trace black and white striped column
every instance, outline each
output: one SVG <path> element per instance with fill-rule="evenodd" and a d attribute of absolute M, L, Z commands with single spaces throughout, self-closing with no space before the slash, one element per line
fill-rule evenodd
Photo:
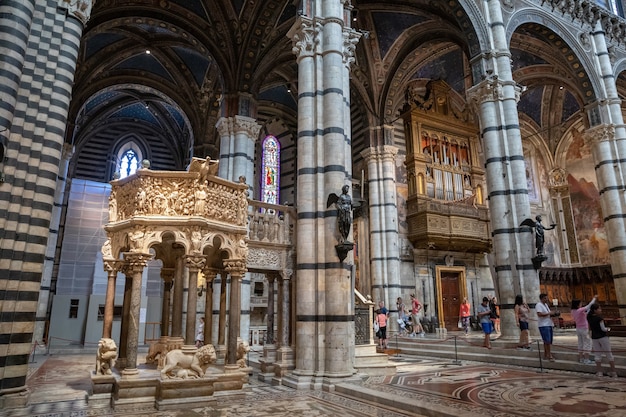
<path fill-rule="evenodd" d="M 370 226 L 371 279 L 372 287 L 372 296 L 375 301 L 384 300 L 386 306 L 393 307 L 397 298 L 401 295 L 399 244 L 398 215 L 396 193 L 396 181 L 395 158 L 398 150 L 395 146 L 384 145 L 379 147 L 366 149 L 361 153 L 367 165 L 368 173 L 368 188 L 369 198 L 368 203 Z M 392 328 L 398 325 L 392 320 Z"/>
<path fill-rule="evenodd" d="M 492 49 L 482 63 L 486 78 L 468 91 L 468 95 L 477 106 L 484 152 L 492 237 L 494 252 L 493 258 L 496 275 L 494 284 L 498 290 L 501 306 L 501 316 L 503 336 L 515 337 L 516 329 L 513 308 L 516 293 L 520 292 L 528 303 L 536 302 L 539 295 L 539 280 L 531 259 L 534 255 L 533 248 L 532 229 L 519 227 L 525 218 L 535 218 L 531 215 L 526 181 L 525 166 L 518 116 L 517 105 L 520 95 L 520 87 L 516 85 L 512 77 L 511 62 L 504 25 L 502 18 L 501 3 L 495 0 L 485 0 L 485 17 L 490 29 Z M 537 331 L 535 326 L 533 333 Z"/>
<path fill-rule="evenodd" d="M 596 64 L 603 87 L 604 97 L 598 97 L 600 104 L 598 108 L 603 123 L 590 129 L 585 136 L 592 146 L 592 151 L 600 196 L 604 225 L 608 238 L 610 260 L 618 304 L 620 309 L 620 317 L 626 317 L 626 128 L 623 117 L 620 98 L 617 92 L 616 82 L 601 22 L 598 21 L 592 36 L 594 50 L 596 57 Z"/>
<path fill-rule="evenodd" d="M 331 193 L 340 194 L 344 185 L 351 185 L 351 159 L 349 69 L 358 35 L 344 24 L 343 2 L 339 0 L 312 3 L 314 9 L 299 17 L 289 33 L 297 56 L 299 76 L 297 182 L 298 231 L 297 242 L 298 251 L 296 285 L 296 368 L 290 377 L 282 378 L 287 385 L 318 388 L 332 384 L 333 379 L 348 377 L 354 374 L 354 334 L 353 289 L 351 284 L 352 252 L 340 263 L 335 246 L 338 242 L 336 207 L 326 207 L 328 197 Z"/>
<path fill-rule="evenodd" d="M 9 106 L 0 109 L 0 119 L 11 117 L 3 171 L 5 181 L 0 187 L 0 318 L 12 322 L 12 326 L 0 326 L 0 371 L 0 406 L 27 400 L 25 383 L 28 370 L 28 359 L 33 346 L 33 336 L 38 309 L 39 294 L 45 284 L 42 279 L 59 172 L 61 166 L 65 130 L 80 39 L 88 10 L 75 10 L 68 3 L 55 0 L 42 1 L 4 1 L 0 24 L 5 30 L 3 47 L 12 50 L 8 55 L 0 55 L 1 64 L 0 74 L 2 87 L 16 92 L 7 95 Z"/>

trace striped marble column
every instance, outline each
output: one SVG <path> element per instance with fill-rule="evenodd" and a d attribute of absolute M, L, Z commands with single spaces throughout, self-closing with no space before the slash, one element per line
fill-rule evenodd
<path fill-rule="evenodd" d="M 591 145 L 600 196 L 604 225 L 607 235 L 611 266 L 620 313 L 623 324 L 626 316 L 626 197 L 626 133 L 621 106 L 621 100 L 617 92 L 616 82 L 601 22 L 598 20 L 593 36 L 593 45 L 600 79 L 603 84 L 605 97 L 598 97 L 600 115 L 603 123 L 590 129 L 585 136 Z"/>
<path fill-rule="evenodd" d="M 87 7 L 82 11 L 64 1 L 15 1 L 7 0 L 0 5 L 1 68 L 0 83 L 3 99 L 0 105 L 0 126 L 11 128 L 2 135 L 6 150 L 3 168 L 4 182 L 0 186 L 0 288 L 12 289 L 4 292 L 4 298 L 0 305 L 0 315 L 13 322 L 12 326 L 1 326 L 0 339 L 6 341 L 0 351 L 0 406 L 27 401 L 25 382 L 28 370 L 28 359 L 31 351 L 48 238 L 62 156 L 65 130 L 80 39 L 91 5 L 91 1 L 82 1 Z"/>
<path fill-rule="evenodd" d="M 254 168 L 255 147 L 261 127 L 254 118 L 239 115 L 232 117 L 221 117 L 216 125 L 221 140 L 220 153 L 219 176 L 234 182 L 239 182 L 239 177 L 244 176 L 250 192 L 250 196 L 254 196 L 255 182 Z M 248 340 L 250 328 L 250 312 L 251 276 L 247 272 L 241 281 L 241 310 L 240 337 L 244 340 Z"/>
<path fill-rule="evenodd" d="M 244 176 L 249 187 L 250 191 L 250 195 L 254 195 L 254 167 L 255 147 L 261 127 L 254 118 L 238 115 L 233 117 L 223 117 L 219 119 L 216 125 L 220 138 L 220 153 L 219 158 L 220 162 L 218 172 L 219 177 L 235 182 L 239 182 L 239 177 Z"/>
<path fill-rule="evenodd" d="M 344 25 L 343 1 L 338 0 L 312 3 L 307 15 L 300 16 L 289 33 L 297 56 L 299 79 L 298 115 L 297 198 L 298 216 L 296 297 L 296 369 L 282 380 L 288 385 L 316 388 L 332 385 L 334 379 L 348 377 L 354 374 L 354 331 L 353 290 L 350 283 L 353 258 L 351 251 L 344 261 L 340 261 L 335 247 L 338 243 L 337 212 L 334 207 L 327 208 L 328 197 L 331 193 L 340 194 L 343 186 L 351 183 L 351 146 L 349 108 L 349 66 L 359 35 Z"/>
<path fill-rule="evenodd" d="M 367 172 L 369 197 L 368 204 L 370 216 L 370 242 L 372 295 L 375 301 L 385 301 L 385 305 L 394 308 L 396 299 L 401 295 L 401 288 L 399 269 L 400 262 L 398 240 L 398 222 L 396 196 L 396 179 L 395 160 L 398 150 L 395 146 L 383 145 L 378 147 L 366 149 L 361 153 L 367 165 Z M 397 327 L 397 322 L 393 319 L 390 323 L 391 327 Z"/>
<path fill-rule="evenodd" d="M 531 259 L 534 255 L 533 248 L 532 229 L 518 227 L 525 218 L 534 218 L 530 212 L 524 160 L 517 108 L 521 89 L 512 79 L 511 57 L 504 28 L 500 2 L 496 0 L 487 0 L 486 14 L 487 23 L 490 28 L 493 47 L 488 58 L 481 62 L 486 72 L 485 79 L 468 91 L 468 96 L 477 107 L 483 143 L 494 255 L 495 282 L 501 305 L 501 328 L 504 337 L 515 337 L 517 331 L 513 312 L 515 293 L 519 290 L 527 302 L 535 304 L 539 294 L 539 280 Z M 538 332 L 535 324 L 533 333 Z"/>
<path fill-rule="evenodd" d="M 2 145 L 6 146 L 8 135 L 13 119 L 23 67 L 35 6 L 35 0 L 5 0 L 0 5 L 0 51 L 0 90 L 2 97 L 0 104 L 0 138 L 2 138 Z"/>

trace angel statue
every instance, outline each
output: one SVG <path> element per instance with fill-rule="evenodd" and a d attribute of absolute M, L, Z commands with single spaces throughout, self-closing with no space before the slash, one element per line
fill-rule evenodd
<path fill-rule="evenodd" d="M 540 215 L 535 216 L 536 222 L 529 218 L 525 219 L 521 224 L 521 226 L 526 226 L 535 228 L 535 239 L 536 253 L 538 257 L 544 256 L 544 241 L 545 243 L 544 232 L 546 230 L 551 230 L 555 228 L 557 224 L 553 223 L 548 227 L 544 227 L 541 222 L 543 217 Z"/>
<path fill-rule="evenodd" d="M 327 202 L 327 208 L 334 204 L 338 211 L 338 227 L 342 238 L 342 242 L 346 242 L 349 234 L 352 222 L 352 197 L 348 194 L 349 188 L 348 184 L 342 187 L 342 193 L 339 197 L 335 193 L 331 193 L 328 197 Z"/>

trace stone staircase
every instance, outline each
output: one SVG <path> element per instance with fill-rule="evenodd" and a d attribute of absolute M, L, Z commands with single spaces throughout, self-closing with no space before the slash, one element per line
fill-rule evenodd
<path fill-rule="evenodd" d="M 471 361 L 510 365 L 541 369 L 551 369 L 569 371 L 595 373 L 595 364 L 587 365 L 578 362 L 576 333 L 568 330 L 568 334 L 564 335 L 557 331 L 552 351 L 557 361 L 552 362 L 542 359 L 543 351 L 543 346 L 540 338 L 533 336 L 530 351 L 516 349 L 517 340 L 492 339 L 492 350 L 482 347 L 483 336 L 476 332 L 469 337 L 450 335 L 443 339 L 439 339 L 432 336 L 424 338 L 413 338 L 401 337 L 390 339 L 389 348 L 399 350 L 398 356 L 426 357 L 448 359 L 452 361 Z M 622 377 L 626 376 L 626 340 L 619 338 L 611 338 L 612 349 L 618 375 Z M 605 372 L 609 368 L 605 358 L 603 364 Z M 593 353 L 589 358 L 593 359 Z"/>

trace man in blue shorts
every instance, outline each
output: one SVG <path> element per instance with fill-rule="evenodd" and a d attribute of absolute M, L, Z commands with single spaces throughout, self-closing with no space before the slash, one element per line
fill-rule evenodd
<path fill-rule="evenodd" d="M 538 318 L 538 326 L 544 345 L 544 359 L 551 361 L 555 360 L 551 353 L 551 346 L 553 342 L 553 328 L 554 324 L 551 317 L 557 317 L 556 313 L 552 313 L 549 306 L 547 293 L 540 293 L 540 301 L 535 307 Z"/>
<path fill-rule="evenodd" d="M 482 303 L 478 307 L 477 315 L 480 320 L 481 327 L 485 335 L 483 347 L 491 349 L 490 339 L 490 335 L 493 330 L 493 325 L 490 318 L 491 310 L 488 297 L 483 297 Z"/>

